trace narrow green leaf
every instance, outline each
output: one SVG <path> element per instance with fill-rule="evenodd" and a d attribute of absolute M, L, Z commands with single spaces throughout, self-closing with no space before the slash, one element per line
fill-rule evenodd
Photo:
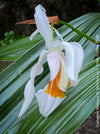
<path fill-rule="evenodd" d="M 59 134 L 66 133 L 70 134 L 72 133 L 82 124 L 95 109 L 97 105 L 96 102 L 96 80 L 97 68 L 100 68 L 100 63 L 99 64 L 96 65 L 96 59 L 90 63 L 84 66 L 80 74 L 80 83 L 76 86 L 72 88 L 69 88 L 67 93 L 66 94 L 67 97 L 66 98 L 64 102 L 47 118 L 42 117 L 39 113 L 38 105 L 35 97 L 34 101 L 33 99 L 33 104 L 31 105 L 29 109 L 30 109 L 21 119 L 17 119 L 17 117 L 15 121 L 11 126 L 5 133 L 9 134 L 10 133 L 22 133 L 20 134 L 29 133 L 40 133 L 41 131 L 41 134 L 48 133 L 61 133 Z M 100 95 L 100 90 L 98 92 Z M 18 111 L 19 111 L 19 109 L 15 109 Z M 99 57 L 99 63 L 100 61 L 100 59 Z M 100 100 L 99 98 L 99 102 L 100 104 Z M 97 75 L 100 75 L 100 71 L 99 74 Z"/>
<path fill-rule="evenodd" d="M 32 40 L 34 41 L 30 41 L 29 38 L 30 37 L 26 37 L 17 41 L 10 45 L 3 47 L 0 48 L 0 60 L 14 60 L 21 56 L 23 54 L 28 50 L 32 48 L 33 46 L 34 45 L 40 41 L 44 39 L 39 35 L 38 35 Z M 91 13 L 84 15 L 74 20 L 69 23 L 70 24 L 77 28 L 81 31 L 95 39 L 95 36 L 97 35 L 89 33 L 88 31 L 92 29 L 94 33 L 94 30 L 96 34 L 100 34 L 99 33 L 98 28 L 100 27 L 100 23 L 99 25 L 100 19 L 100 13 Z M 82 38 L 83 37 L 73 31 L 69 28 L 65 26 L 64 26 L 60 28 L 59 31 L 66 42 L 67 41 L 76 41 L 81 43 L 80 39 L 84 39 L 84 41 L 90 43 L 88 44 L 93 44 L 86 39 Z M 96 27 L 95 25 L 96 23 Z M 92 27 L 93 27 L 94 27 L 93 29 Z M 91 46 L 90 47 L 91 49 Z"/>
<path fill-rule="evenodd" d="M 65 26 L 64 26 L 58 30 L 63 36 L 65 41 L 78 41 L 83 46 L 85 54 L 84 65 L 81 71 L 80 76 L 81 81 L 80 81 L 79 85 L 72 88 L 69 88 L 67 93 L 66 94 L 66 100 L 47 118 L 42 117 L 39 112 L 38 104 L 37 103 L 36 98 L 34 98 L 32 103 L 23 117 L 19 118 L 20 119 L 17 118 L 23 101 L 23 94 L 25 85 L 29 78 L 29 75 L 31 67 L 36 63 L 40 54 L 42 50 L 46 49 L 44 45 L 44 41 L 42 40 L 36 43 L 26 51 L 25 50 L 22 56 L 21 56 L 7 68 L 0 74 L 0 100 L 1 98 L 0 105 L 0 132 L 3 133 L 19 133 L 23 134 L 28 133 L 54 133 L 67 133 L 69 134 L 74 132 L 88 117 L 95 109 L 96 107 L 96 86 L 97 68 L 100 68 L 100 57 L 98 62 L 96 64 L 96 60 L 93 60 L 96 54 L 96 47 L 95 45 L 71 30 Z M 100 14 L 96 13 L 91 13 L 93 14 L 88 14 L 81 17 L 71 22 L 74 25 L 79 28 L 90 36 L 95 37 L 97 34 L 100 35 L 100 23 L 99 25 L 100 18 Z M 48 67 L 46 62 L 44 60 L 44 71 L 38 78 L 37 76 L 35 81 L 36 91 L 42 88 L 48 83 L 49 79 L 49 72 Z"/>
<path fill-rule="evenodd" d="M 9 45 L 8 46 L 0 47 L 0 60 L 14 60 L 18 58 L 19 57 L 28 50 L 32 48 L 33 46 L 34 45 L 44 39 L 42 37 L 41 35 L 38 35 L 36 36 L 35 37 L 32 41 L 28 38 L 30 37 L 25 37 L 16 41 Z"/>

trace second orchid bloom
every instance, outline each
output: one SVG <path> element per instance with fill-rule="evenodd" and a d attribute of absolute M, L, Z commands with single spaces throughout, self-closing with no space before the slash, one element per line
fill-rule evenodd
<path fill-rule="evenodd" d="M 34 15 L 36 23 L 37 29 L 30 37 L 30 39 L 34 39 L 32 38 L 38 33 L 39 33 L 44 37 L 47 50 L 42 51 L 39 58 L 38 62 L 33 66 L 30 75 L 30 79 L 27 84 L 25 88 L 24 95 L 24 101 L 20 112 L 19 117 L 24 114 L 26 110 L 32 101 L 33 97 L 36 96 L 39 106 L 40 114 L 41 114 L 45 117 L 49 116 L 58 106 L 58 105 L 62 103 L 66 96 L 65 95 L 65 91 L 66 93 L 68 87 L 77 85 L 79 81 L 78 79 L 78 75 L 80 71 L 83 62 L 84 56 L 84 54 L 83 49 L 79 43 L 73 42 L 65 42 L 61 36 L 55 28 L 54 29 L 60 40 L 52 41 L 52 37 L 51 26 L 49 23 L 48 18 L 47 18 L 45 9 L 40 5 L 38 5 L 35 9 L 35 15 Z M 47 61 L 49 66 L 50 72 L 50 80 L 48 84 L 43 88 L 45 89 L 41 89 L 36 93 L 35 94 L 34 80 L 36 76 L 41 74 L 43 71 L 42 62 L 47 56 Z"/>

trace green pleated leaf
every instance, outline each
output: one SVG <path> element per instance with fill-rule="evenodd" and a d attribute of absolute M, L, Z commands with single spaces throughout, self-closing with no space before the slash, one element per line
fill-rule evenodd
<path fill-rule="evenodd" d="M 0 112 L 0 132 L 9 134 L 14 133 L 14 134 L 18 133 L 19 134 L 34 133 L 38 134 L 39 133 L 47 134 L 52 133 L 66 133 L 70 134 L 72 133 L 80 126 L 97 107 L 96 101 L 97 101 L 96 95 L 97 81 L 97 74 L 100 75 L 100 71 L 98 71 L 100 68 L 100 58 L 93 60 L 96 55 L 96 45 L 95 45 L 86 39 L 74 32 L 69 28 L 65 26 L 64 26 L 59 29 L 59 31 L 62 35 L 63 36 L 65 41 L 75 41 L 80 42 L 84 49 L 85 54 L 84 65 L 81 71 L 79 76 L 80 78 L 80 83 L 76 86 L 72 88 L 69 88 L 66 94 L 66 98 L 62 104 L 47 118 L 42 117 L 39 112 L 38 104 L 36 98 L 34 98 L 30 106 L 27 111 L 22 117 L 18 119 L 18 115 L 23 102 L 23 94 L 25 86 L 25 85 L 29 79 L 30 71 L 31 68 L 37 61 L 41 51 L 45 49 L 44 42 L 43 40 L 39 40 L 41 41 L 35 43 L 28 49 L 23 52 L 21 56 L 6 69 L 0 74 L 0 107 L 1 105 Z M 92 14 L 87 14 L 76 19 L 71 22 L 71 24 L 75 26 L 79 29 L 91 36 L 95 38 L 96 34 L 100 35 L 100 23 L 99 25 L 100 18 L 100 14 L 98 13 L 90 13 Z M 43 88 L 48 83 L 49 79 L 49 70 L 46 62 L 44 60 L 44 71 L 40 76 L 36 77 L 35 81 L 36 91 Z M 98 93 L 100 92 L 99 90 Z M 100 104 L 100 99 L 99 102 Z"/>
<path fill-rule="evenodd" d="M 40 41 L 44 39 L 40 36 L 42 35 L 38 35 L 32 40 L 34 41 L 30 41 L 29 38 L 30 37 L 26 37 L 15 42 L 10 45 L 6 46 L 0 48 L 0 60 L 14 60 L 21 56 L 23 54 L 28 50 L 34 46 L 32 45 L 34 45 Z M 87 35 L 93 37 L 91 38 L 96 38 L 97 33 L 98 34 L 100 35 L 99 31 L 100 29 L 100 22 L 99 24 L 100 20 L 100 13 L 91 13 L 84 15 L 70 22 L 70 24 L 76 27 L 81 31 L 87 34 Z M 85 43 L 85 45 L 89 45 L 90 46 L 88 46 L 86 51 L 88 51 L 88 50 L 93 52 L 94 53 L 93 47 L 91 50 L 91 46 L 89 44 L 91 44 L 91 42 L 84 38 L 82 38 L 82 36 L 74 32 L 69 28 L 65 26 L 64 26 L 60 28 L 59 31 L 66 42 L 67 41 L 77 41 L 84 45 Z M 91 57 L 92 59 L 92 56 Z"/>
<path fill-rule="evenodd" d="M 32 41 L 28 38 L 30 37 L 25 37 L 16 41 L 9 45 L 8 46 L 0 47 L 0 60 L 2 61 L 7 60 L 5 61 L 10 60 L 14 60 L 21 56 L 23 54 L 27 51 L 33 47 L 33 45 L 34 45 L 44 39 L 42 37 L 40 34 L 36 36 L 35 37 Z"/>
<path fill-rule="evenodd" d="M 17 117 L 20 106 L 20 103 L 16 105 L 16 106 L 8 115 L 10 116 L 6 119 L 10 121 L 12 118 L 12 116 L 16 117 L 13 123 L 9 129 L 7 129 L 5 133 L 22 133 L 20 134 L 29 133 L 40 133 L 41 131 L 41 134 L 48 133 L 63 133 L 67 134 L 66 133 L 70 134 L 76 130 L 87 118 L 95 109 L 97 106 L 96 101 L 97 103 L 97 98 L 96 93 L 97 93 L 96 89 L 97 85 L 96 87 L 97 70 L 99 70 L 100 68 L 100 64 L 98 64 L 97 64 L 96 60 L 98 60 L 98 63 L 100 62 L 100 58 L 99 58 L 91 62 L 83 67 L 81 72 L 80 75 L 80 83 L 76 86 L 72 88 L 69 88 L 67 93 L 66 94 L 67 97 L 66 98 L 62 104 L 47 118 L 42 117 L 39 112 L 38 104 L 37 103 L 36 99 L 35 97 L 28 111 L 24 116 L 19 119 Z M 43 81 L 39 83 L 38 88 L 42 87 L 40 86 L 45 86 L 45 80 L 48 79 L 48 76 L 47 76 L 41 80 Z M 100 90 L 98 90 L 98 94 L 100 94 Z M 22 95 L 20 91 L 19 97 L 20 96 Z M 99 76 L 100 74 L 100 70 L 98 74 Z M 14 100 L 13 104 L 15 102 Z M 100 82 L 99 85 L 100 87 Z M 99 102 L 100 104 L 100 99 Z"/>

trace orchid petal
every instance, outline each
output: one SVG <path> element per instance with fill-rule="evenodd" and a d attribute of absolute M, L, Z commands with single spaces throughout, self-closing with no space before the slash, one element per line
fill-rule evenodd
<path fill-rule="evenodd" d="M 42 61 L 46 56 L 48 53 L 48 52 L 49 51 L 45 50 L 41 52 L 43 53 L 40 54 L 40 57 L 37 64 L 34 65 L 31 71 L 30 77 L 32 78 L 28 81 L 28 82 L 25 88 L 24 93 L 24 102 L 22 106 L 21 110 L 19 114 L 19 117 L 24 114 L 31 102 L 34 96 L 35 91 L 34 86 L 34 81 L 35 77 L 43 72 Z"/>
<path fill-rule="evenodd" d="M 44 37 L 47 49 L 49 49 L 51 46 L 52 39 L 52 35 L 50 27 L 48 18 L 47 17 L 45 12 L 47 11 L 40 5 L 38 5 L 35 9 L 35 15 L 34 15 L 36 23 L 37 28 L 42 36 Z"/>
<path fill-rule="evenodd" d="M 51 47 L 49 51 L 52 52 L 62 52 L 60 51 L 64 50 L 64 48 L 62 42 L 58 40 L 57 40 L 53 42 L 52 43 L 52 49 Z"/>
<path fill-rule="evenodd" d="M 60 57 L 61 61 L 60 59 L 61 63 L 61 75 L 60 80 L 58 85 L 60 89 L 61 90 L 65 92 L 66 92 L 68 85 L 69 81 L 66 71 L 65 62 L 63 57 L 61 55 Z"/>
<path fill-rule="evenodd" d="M 55 31 L 57 35 L 61 40 L 62 41 L 64 41 L 62 37 L 58 31 L 54 28 L 53 28 Z"/>
<path fill-rule="evenodd" d="M 21 109 L 18 117 L 22 116 L 25 112 L 30 104 L 34 96 L 35 91 L 34 90 L 34 86 L 31 80 L 32 79 L 30 79 L 27 84 L 24 91 L 24 101 Z"/>
<path fill-rule="evenodd" d="M 43 72 L 42 62 L 45 57 L 46 57 L 49 52 L 50 51 L 45 50 L 41 52 L 38 62 L 33 66 L 31 72 L 30 76 L 33 82 L 34 85 L 34 79 L 35 77 Z"/>
<path fill-rule="evenodd" d="M 81 69 L 83 62 L 84 57 L 84 53 L 83 49 L 79 43 L 75 42 L 70 42 L 70 43 L 73 47 L 74 48 L 75 60 L 75 66 L 74 64 L 75 72 L 75 79 L 78 79 L 78 75 Z"/>
<path fill-rule="evenodd" d="M 35 95 L 36 95 L 37 100 L 39 104 L 39 109 L 41 114 L 45 117 L 49 116 L 62 102 L 64 99 L 65 98 L 60 98 L 58 97 L 54 98 L 49 95 L 43 90 L 39 90 Z"/>
<path fill-rule="evenodd" d="M 37 30 L 36 30 L 31 34 L 30 39 L 31 41 L 34 37 L 35 36 L 39 33 L 39 32 L 38 28 Z"/>
<path fill-rule="evenodd" d="M 72 43 L 64 42 L 63 42 L 65 49 L 66 57 L 65 55 L 66 65 L 66 71 L 69 78 L 72 84 L 72 86 L 76 85 L 79 81 L 78 79 L 78 75 L 82 65 L 84 56 L 82 47 L 79 45 L 81 44 L 75 43 L 74 42 L 72 46 Z"/>
<path fill-rule="evenodd" d="M 47 59 L 50 71 L 50 76 L 51 74 L 50 79 L 51 80 L 53 80 L 57 75 L 59 71 L 60 67 L 60 61 L 59 54 L 57 52 L 53 52 L 47 55 Z"/>
<path fill-rule="evenodd" d="M 67 42 L 63 42 L 65 49 L 65 53 L 66 53 L 65 57 L 66 71 L 69 78 L 69 79 L 74 80 L 75 79 L 74 76 L 74 61 L 75 63 L 74 58 L 74 50 L 72 46 L 72 45 Z"/>

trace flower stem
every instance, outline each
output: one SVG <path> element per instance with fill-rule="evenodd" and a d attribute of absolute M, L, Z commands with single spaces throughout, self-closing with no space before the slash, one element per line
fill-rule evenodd
<path fill-rule="evenodd" d="M 51 30 L 52 36 L 52 43 L 54 40 L 53 29 L 54 25 L 52 22 L 51 26 Z"/>
<path fill-rule="evenodd" d="M 71 25 L 70 24 L 63 21 L 59 20 L 59 23 L 62 24 L 63 24 L 69 27 L 74 31 L 86 38 L 94 43 L 94 44 L 99 45 L 100 45 L 100 41 L 98 41 L 92 38 L 84 33 L 80 31 L 75 27 Z"/>

